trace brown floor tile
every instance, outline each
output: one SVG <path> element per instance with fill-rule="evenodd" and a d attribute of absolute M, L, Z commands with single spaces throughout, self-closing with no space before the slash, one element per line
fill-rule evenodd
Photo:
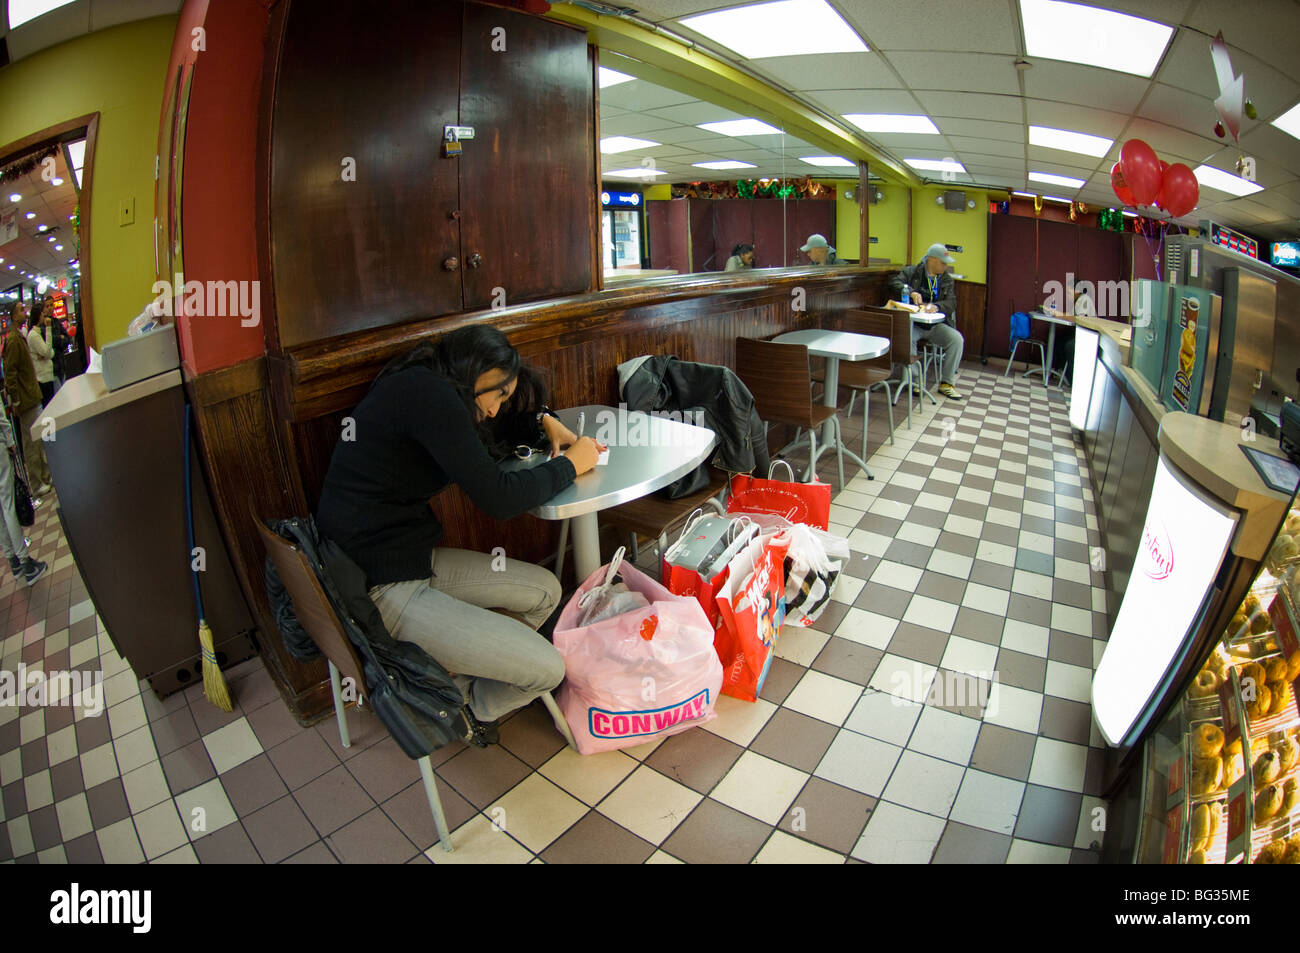
<path fill-rule="evenodd" d="M 1091 669 L 1093 664 L 1093 639 L 1051 628 L 1049 636 L 1048 658 L 1054 660 Z"/>
<path fill-rule="evenodd" d="M 339 764 L 339 759 L 316 731 L 303 731 L 269 750 L 267 754 L 275 768 L 291 791 L 322 775 Z"/>
<path fill-rule="evenodd" d="M 592 810 L 554 842 L 540 856 L 547 864 L 641 864 L 657 850 L 654 846 L 613 822 L 597 811 Z"/>
<path fill-rule="evenodd" d="M 1076 834 L 1082 803 L 1082 795 L 1031 784 L 1027 784 L 1014 832 L 1016 838 L 1059 846 L 1072 847 Z"/>
<path fill-rule="evenodd" d="M 1055 521 L 1052 519 L 1027 515 L 1023 515 L 1020 529 L 1023 531 L 1045 535 L 1050 537 L 1055 535 Z"/>
<path fill-rule="evenodd" d="M 709 793 L 740 757 L 745 749 L 708 731 L 688 731 L 670 737 L 657 747 L 646 760 L 646 764 L 662 774 L 703 794 Z"/>
<path fill-rule="evenodd" d="M 817 631 L 829 634 L 833 634 L 847 614 L 849 606 L 831 600 L 826 606 L 822 613 L 811 627 Z"/>
<path fill-rule="evenodd" d="M 325 838 L 325 843 L 342 863 L 380 864 L 403 863 L 416 855 L 418 851 L 380 808 L 375 808 Z"/>
<path fill-rule="evenodd" d="M 339 765 L 331 771 L 296 790 L 294 796 L 304 813 L 322 835 L 330 834 L 368 811 L 375 803 L 344 765 Z"/>
<path fill-rule="evenodd" d="M 1089 744 L 1092 717 L 1090 705 L 1048 695 L 1044 699 L 1039 730 L 1040 735 L 1085 746 Z"/>
<path fill-rule="evenodd" d="M 780 705 L 807 671 L 803 667 L 779 658 L 773 658 L 760 697 L 775 704 Z"/>
<path fill-rule="evenodd" d="M 855 847 L 875 805 L 876 799 L 817 777 L 811 777 L 778 826 L 781 830 L 845 855 Z"/>
<path fill-rule="evenodd" d="M 439 839 L 427 795 L 422 780 L 408 787 L 382 804 L 385 812 L 395 825 L 420 850 L 425 850 L 437 843 Z M 476 809 L 440 778 L 434 775 L 439 799 L 444 811 L 449 831 L 454 831 L 477 814 Z"/>
<path fill-rule="evenodd" d="M 189 707 L 200 735 L 206 735 L 239 719 L 244 716 L 238 705 L 232 705 L 232 712 L 225 712 L 202 696 L 199 699 L 191 701 Z"/>
<path fill-rule="evenodd" d="M 267 863 L 277 863 L 319 839 L 319 835 L 292 796 L 287 796 L 242 819 L 244 828 L 263 861 Z"/>
<path fill-rule="evenodd" d="M 864 686 L 868 683 L 884 653 L 868 646 L 833 636 L 823 648 L 811 667 L 816 670 Z"/>
<path fill-rule="evenodd" d="M 941 660 L 949 639 L 949 635 L 930 628 L 900 621 L 887 649 L 889 653 L 936 666 Z"/>
<path fill-rule="evenodd" d="M 749 747 L 752 751 L 809 773 L 814 771 L 837 734 L 837 727 L 786 708 L 779 708 Z M 861 646 L 854 646 L 875 653 L 879 657 L 881 652 Z"/>
<path fill-rule="evenodd" d="M 1009 686 L 1035 692 L 1043 692 L 1045 686 L 1046 660 L 1040 657 L 1002 648 L 999 652 L 996 665 L 1000 682 Z"/>
<path fill-rule="evenodd" d="M 759 851 L 770 835 L 772 828 L 766 824 L 713 800 L 705 798 L 662 845 L 663 850 L 687 863 L 727 864 L 732 863 L 748 863 Z"/>
<path fill-rule="evenodd" d="M 1037 736 L 991 724 L 984 724 L 980 730 L 970 763 L 970 767 L 989 773 L 1025 782 L 1029 775 Z"/>
<path fill-rule="evenodd" d="M 1005 864 L 1012 840 L 1010 836 L 964 825 L 954 821 L 949 821 L 933 855 L 931 862 L 937 864 Z"/>
<path fill-rule="evenodd" d="M 95 833 L 91 832 L 74 839 L 63 844 L 67 862 L 74 865 L 95 864 L 102 864 L 103 860 Z"/>
<path fill-rule="evenodd" d="M 229 688 L 232 699 L 244 713 L 250 713 L 273 701 L 280 701 L 280 695 L 269 673 L 263 668 L 259 667 L 230 681 Z"/>
<path fill-rule="evenodd" d="M 563 748 L 566 743 L 556 728 L 553 720 L 541 700 L 536 700 L 516 713 L 500 727 L 500 743 L 511 753 L 534 769 L 543 764 Z"/>
<path fill-rule="evenodd" d="M 372 746 L 346 764 L 346 768 L 376 802 L 384 801 L 421 778 L 417 761 L 412 759 L 404 753 L 393 739 L 388 738 Z"/>
<path fill-rule="evenodd" d="M 79 758 L 74 757 L 55 766 L 50 769 L 53 796 L 56 803 L 83 791 L 84 787 Z"/>
<path fill-rule="evenodd" d="M 20 736 L 20 723 L 18 719 L 14 719 L 0 727 L 0 754 L 5 754 L 19 747 Z"/>
<path fill-rule="evenodd" d="M 247 714 L 247 721 L 264 750 L 269 750 L 297 734 L 312 731 L 301 727 L 285 705 L 278 698 Z"/>
<path fill-rule="evenodd" d="M 912 593 L 877 583 L 866 582 L 854 603 L 855 607 L 868 610 L 888 617 L 901 619 L 912 597 Z"/>
<path fill-rule="evenodd" d="M 76 722 L 74 728 L 78 749 L 82 753 L 90 751 L 112 740 L 108 719 L 104 713 L 99 716 L 84 718 Z"/>
<path fill-rule="evenodd" d="M 948 513 L 919 506 L 914 506 L 908 517 L 910 523 L 937 529 L 941 529 L 945 523 Z M 945 484 L 937 483 L 934 489 L 927 485 L 927 492 L 933 492 L 937 495 L 944 495 L 936 491 Z"/>
<path fill-rule="evenodd" d="M 1022 511 L 1022 501 L 1016 497 L 995 493 L 993 493 L 990 498 L 989 507 L 1007 510 L 1018 513 Z"/>
<path fill-rule="evenodd" d="M 130 811 L 121 779 L 115 778 L 104 782 L 90 789 L 86 793 L 89 810 L 94 828 L 103 829 L 130 815 Z"/>
<path fill-rule="evenodd" d="M 1054 553 L 1057 557 L 1086 563 L 1090 562 L 1090 548 L 1085 544 L 1062 539 L 1056 537 L 1054 545 Z"/>
<path fill-rule="evenodd" d="M 4 816 L 10 819 L 17 818 L 27 812 L 25 785 L 21 778 L 3 787 L 0 793 L 0 800 L 3 804 Z M 0 823 L 0 830 L 5 826 Z"/>
<path fill-rule="evenodd" d="M 919 491 L 892 484 L 887 484 L 882 487 L 881 492 L 877 495 L 881 499 L 885 499 L 910 505 L 915 502 L 916 497 L 919 495 Z"/>
<path fill-rule="evenodd" d="M 967 580 L 933 571 L 925 571 L 915 590 L 916 594 L 946 602 L 955 605 L 959 605 L 965 593 Z M 929 554 L 934 551 L 927 548 L 925 552 Z"/>
<path fill-rule="evenodd" d="M 1008 605 L 1007 618 L 1042 626 L 1050 626 L 1052 604 L 1048 601 L 1015 593 L 1011 593 Z"/>
<path fill-rule="evenodd" d="M 969 579 L 970 582 L 1002 589 L 1010 590 L 1013 580 L 1013 568 L 1008 566 L 1002 566 L 983 560 L 975 560 Z"/>
<path fill-rule="evenodd" d="M 221 775 L 221 781 L 231 805 L 240 818 L 251 814 L 288 793 L 287 788 L 268 756 L 263 753 L 235 767 Z"/>
<path fill-rule="evenodd" d="M 958 714 L 977 719 L 982 719 L 992 685 L 989 680 L 954 672 L 939 668 L 925 703 Z"/>
<path fill-rule="evenodd" d="M 52 804 L 31 812 L 26 815 L 29 824 L 35 851 L 41 851 L 61 843 L 61 834 L 56 809 Z"/>
<path fill-rule="evenodd" d="M 872 532 L 891 538 L 895 537 L 903 525 L 903 521 L 882 516 L 872 513 L 866 513 L 858 523 L 856 528 Z"/>
<path fill-rule="evenodd" d="M 995 480 L 989 478 L 977 476 L 972 474 L 968 474 L 963 477 L 962 485 L 969 488 L 986 492 L 991 492 L 995 484 Z M 967 515 L 962 512 L 957 515 Z M 976 463 L 977 458 L 971 460 Z M 983 518 L 983 516 L 971 518 Z M 964 503 L 967 501 L 957 501 Z M 953 512 L 956 512 L 955 506 Z"/>
<path fill-rule="evenodd" d="M 1035 551 L 1021 548 L 1017 550 L 1015 564 L 1015 568 L 1024 571 L 1038 574 L 1051 578 L 1054 574 L 1054 563 L 1053 556 Z"/>
<path fill-rule="evenodd" d="M 159 758 L 199 740 L 199 732 L 193 716 L 187 706 L 153 721 L 151 727 Z M 147 697 L 153 692 L 144 692 Z"/>
<path fill-rule="evenodd" d="M 1016 546 L 1019 540 L 1019 530 L 1015 528 L 986 522 L 982 530 L 981 539 L 1009 546 Z M 972 552 L 966 555 L 973 555 Z"/>
<path fill-rule="evenodd" d="M 956 515 L 971 519 L 983 521 L 986 517 L 988 507 L 965 500 L 956 500 L 953 504 L 950 510 L 950 515 Z"/>
<path fill-rule="evenodd" d="M 336 718 L 330 717 L 315 724 L 312 729 L 339 761 L 345 762 L 356 756 L 372 745 L 391 736 L 379 718 L 368 707 L 363 711 L 359 712 L 354 708 L 345 709 L 345 717 L 349 728 L 351 745 L 348 749 L 343 747 Z M 435 766 L 439 763 L 439 752 L 435 752 L 431 757 L 431 761 Z"/>
<path fill-rule="evenodd" d="M 160 758 L 163 770 L 173 795 L 177 795 L 201 784 L 215 777 L 216 773 L 206 749 L 201 741 L 195 741 Z"/>
<path fill-rule="evenodd" d="M 1101 797 L 1103 783 L 1113 771 L 1113 767 L 1108 765 L 1108 758 L 1107 749 L 1095 748 L 1089 748 L 1085 773 L 1084 794 L 1096 797 Z"/>
<path fill-rule="evenodd" d="M 322 840 L 317 842 L 279 863 L 287 865 L 299 865 L 303 864 L 316 865 L 337 865 L 339 861 Z M 427 859 L 420 855 L 408 862 L 415 863 L 422 860 L 427 863 Z"/>
<path fill-rule="evenodd" d="M 21 766 L 24 777 L 29 777 L 47 769 L 49 765 L 48 745 L 46 739 L 42 737 L 21 746 Z"/>
<path fill-rule="evenodd" d="M 530 773 L 529 767 L 499 746 L 492 746 L 484 749 L 468 748 L 446 762 L 438 770 L 438 774 L 479 810 L 483 810 L 512 788 Z"/>
<path fill-rule="evenodd" d="M 973 558 L 978 548 L 979 539 L 972 537 L 947 531 L 943 531 L 936 543 L 936 548 Z M 985 528 L 986 534 L 991 524 L 986 524 Z"/>
<path fill-rule="evenodd" d="M 183 692 L 176 692 L 163 699 L 159 699 L 152 689 L 147 690 L 142 689 L 141 696 L 149 722 L 152 723 L 167 715 L 188 707 Z"/>
<path fill-rule="evenodd" d="M 200 862 L 204 864 L 259 864 L 263 862 L 241 823 L 233 823 L 193 842 L 193 849 Z"/>

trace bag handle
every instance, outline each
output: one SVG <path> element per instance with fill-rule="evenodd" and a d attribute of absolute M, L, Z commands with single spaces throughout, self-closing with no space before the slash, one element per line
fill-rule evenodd
<path fill-rule="evenodd" d="M 677 539 L 665 551 L 662 558 L 667 561 L 674 557 L 691 531 L 703 518 L 703 508 L 696 508 L 688 517 Z"/>
<path fill-rule="evenodd" d="M 606 571 L 604 580 L 580 596 L 578 602 L 579 608 L 585 608 L 598 597 L 606 592 L 613 583 L 625 555 L 625 547 L 620 546 L 614 554 Z"/>
<path fill-rule="evenodd" d="M 789 479 L 782 482 L 797 482 L 792 466 L 787 460 L 780 458 L 771 462 L 768 475 L 769 479 L 775 479 L 774 474 L 777 467 L 784 465 L 789 474 Z"/>

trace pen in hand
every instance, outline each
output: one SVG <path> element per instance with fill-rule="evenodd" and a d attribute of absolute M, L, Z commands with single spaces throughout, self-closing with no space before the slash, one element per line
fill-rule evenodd
<path fill-rule="evenodd" d="M 579 439 L 584 436 L 585 424 L 585 412 L 580 412 L 578 416 L 577 427 L 577 435 Z"/>

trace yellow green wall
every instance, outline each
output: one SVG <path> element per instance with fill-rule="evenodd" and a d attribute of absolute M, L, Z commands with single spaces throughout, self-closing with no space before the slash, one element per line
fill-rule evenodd
<path fill-rule="evenodd" d="M 912 248 L 907 261 L 916 263 L 930 245 L 936 242 L 964 246 L 963 253 L 953 253 L 956 261 L 953 272 L 963 275 L 966 280 L 983 283 L 987 281 L 988 193 L 979 190 L 965 189 L 968 200 L 975 200 L 975 208 L 960 212 L 949 212 L 935 202 L 945 189 L 940 186 L 927 186 L 913 191 Z M 906 212 L 904 208 L 904 234 L 906 233 Z M 962 189 L 960 185 L 948 187 Z"/>
<path fill-rule="evenodd" d="M 647 186 L 644 190 L 644 198 L 646 201 L 653 200 L 668 200 L 672 198 L 671 191 L 671 185 L 667 184 L 661 184 Z"/>
<path fill-rule="evenodd" d="M 169 15 L 122 25 L 77 38 L 23 59 L 0 70 L 0 147 L 58 123 L 94 112 L 100 113 L 93 173 L 90 233 L 81 252 L 90 256 L 88 280 L 83 282 L 82 295 L 93 306 L 94 338 L 100 347 L 125 335 L 127 325 L 153 297 L 154 263 L 152 224 L 154 209 L 154 167 L 163 85 L 177 19 Z M 118 205 L 124 199 L 134 199 L 135 220 L 132 225 L 118 226 Z"/>
<path fill-rule="evenodd" d="M 883 195 L 882 199 L 870 208 L 869 219 L 870 233 L 878 239 L 877 244 L 871 246 L 870 257 L 883 258 L 900 265 L 907 263 L 910 258 L 905 249 L 907 228 L 907 201 L 908 189 L 903 186 L 877 184 L 873 187 Z"/>

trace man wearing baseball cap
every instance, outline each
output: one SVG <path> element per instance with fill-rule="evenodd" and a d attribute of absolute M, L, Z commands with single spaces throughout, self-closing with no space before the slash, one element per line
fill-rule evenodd
<path fill-rule="evenodd" d="M 963 398 L 954 386 L 964 347 L 964 337 L 956 330 L 955 321 L 956 300 L 954 279 L 947 272 L 947 266 L 956 263 L 943 244 L 937 243 L 930 246 L 920 263 L 903 268 L 890 282 L 891 297 L 898 300 L 905 284 L 909 287 L 911 301 L 927 312 L 940 312 L 945 315 L 945 322 L 933 325 L 912 325 L 912 337 L 914 353 L 920 341 L 925 341 L 945 349 L 945 355 L 940 374 L 939 392 L 949 399 L 958 400 Z"/>
<path fill-rule="evenodd" d="M 825 237 L 817 233 L 810 235 L 807 241 L 799 250 L 807 254 L 813 265 L 819 266 L 841 264 L 835 253 L 835 248 L 829 245 Z"/>

